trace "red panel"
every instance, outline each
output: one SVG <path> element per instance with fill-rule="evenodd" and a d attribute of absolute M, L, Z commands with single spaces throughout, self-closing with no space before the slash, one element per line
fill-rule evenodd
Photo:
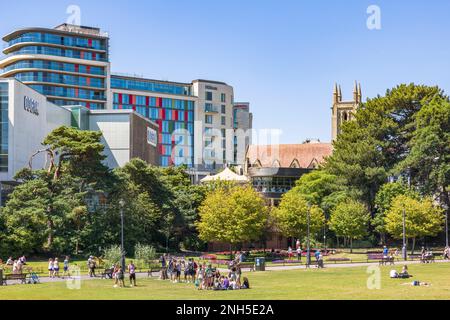
<path fill-rule="evenodd" d="M 92 39 L 88 39 L 88 46 L 91 47 L 92 47 L 92 43 L 93 43 Z"/>
<path fill-rule="evenodd" d="M 162 98 L 156 98 L 156 103 L 157 107 L 162 107 Z"/>
<path fill-rule="evenodd" d="M 146 106 L 149 106 L 150 101 L 150 97 L 147 96 L 146 99 Z"/>
<path fill-rule="evenodd" d="M 89 110 L 90 108 L 90 103 L 88 102 L 87 101 L 86 106 Z"/>
<path fill-rule="evenodd" d="M 90 73 L 91 71 L 91 67 L 89 66 L 86 67 L 87 73 Z"/>
<path fill-rule="evenodd" d="M 122 98 L 122 94 L 119 94 L 118 96 L 119 104 L 122 104 L 123 103 Z"/>
<path fill-rule="evenodd" d="M 132 107 L 133 111 L 136 111 L 136 106 L 134 104 Z"/>
<path fill-rule="evenodd" d="M 172 119 L 176 121 L 178 121 L 178 112 L 176 110 L 172 110 Z"/>
<path fill-rule="evenodd" d="M 75 72 L 79 72 L 79 65 L 77 64 L 75 64 Z"/>
<path fill-rule="evenodd" d="M 161 109 L 161 119 L 167 120 L 166 119 L 166 110 L 165 109 Z"/>
<path fill-rule="evenodd" d="M 96 53 L 92 53 L 92 60 L 96 60 Z"/>
<path fill-rule="evenodd" d="M 184 121 L 187 122 L 188 122 L 188 113 L 189 112 L 185 111 L 184 116 Z"/>

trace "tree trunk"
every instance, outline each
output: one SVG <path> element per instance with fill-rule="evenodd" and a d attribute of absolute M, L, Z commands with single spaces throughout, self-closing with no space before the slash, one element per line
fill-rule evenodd
<path fill-rule="evenodd" d="M 230 261 L 233 260 L 233 247 L 231 243 L 230 244 Z"/>
<path fill-rule="evenodd" d="M 350 238 L 350 253 L 353 253 L 353 240 L 354 239 Z"/>
<path fill-rule="evenodd" d="M 47 245 L 49 251 L 51 247 L 53 242 L 53 223 L 51 219 L 48 219 L 47 223 L 48 231 Z"/>
<path fill-rule="evenodd" d="M 414 255 L 415 245 L 416 239 L 414 236 L 412 244 L 412 249 L 411 254 Z"/>
<path fill-rule="evenodd" d="M 337 247 L 338 249 L 339 247 L 339 237 L 336 237 Z"/>

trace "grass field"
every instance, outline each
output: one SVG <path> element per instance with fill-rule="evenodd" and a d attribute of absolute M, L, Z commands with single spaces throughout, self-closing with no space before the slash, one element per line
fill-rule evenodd
<path fill-rule="evenodd" d="M 83 281 L 79 290 L 69 290 L 64 282 L 39 284 L 35 285 L 16 285 L 0 287 L 0 300 L 30 299 L 57 300 L 135 300 L 148 299 L 171 300 L 240 300 L 244 299 L 253 300 L 276 300 L 280 299 L 293 300 L 324 299 L 336 300 L 344 299 L 348 300 L 363 299 L 448 299 L 450 295 L 450 265 L 445 263 L 438 263 L 427 265 L 410 265 L 409 270 L 414 277 L 409 280 L 389 279 L 389 272 L 393 267 L 381 267 L 381 290 L 368 290 L 367 285 L 368 276 L 367 268 L 332 268 L 321 270 L 314 269 L 304 270 L 257 272 L 244 274 L 249 278 L 252 289 L 235 291 L 197 291 L 192 284 L 173 284 L 169 282 L 152 279 L 138 279 L 138 287 L 129 288 L 113 288 L 113 280 L 91 280 Z M 413 280 L 432 283 L 430 287 L 415 287 L 404 284 Z M 395 267 L 400 272 L 401 265 Z"/>

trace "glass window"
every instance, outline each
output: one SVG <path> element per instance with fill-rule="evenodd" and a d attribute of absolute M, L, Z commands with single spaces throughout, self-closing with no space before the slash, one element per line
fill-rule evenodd
<path fill-rule="evenodd" d="M 221 95 L 221 102 L 225 103 L 226 101 L 226 95 L 227 94 L 223 93 Z"/>
<path fill-rule="evenodd" d="M 205 100 L 210 101 L 214 100 L 213 99 L 213 93 L 209 91 L 206 91 L 205 94 Z"/>

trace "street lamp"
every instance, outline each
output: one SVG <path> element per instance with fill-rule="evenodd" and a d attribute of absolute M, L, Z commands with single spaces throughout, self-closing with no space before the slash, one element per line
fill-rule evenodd
<path fill-rule="evenodd" d="M 403 208 L 403 245 L 402 252 L 403 258 L 406 262 L 407 258 L 407 254 L 406 241 L 406 210 L 407 209 Z"/>
<path fill-rule="evenodd" d="M 124 240 L 124 219 L 123 208 L 125 204 L 125 202 L 122 198 L 119 202 L 120 207 L 121 225 L 121 262 L 122 272 L 125 272 L 125 259 Z"/>
<path fill-rule="evenodd" d="M 307 255 L 306 260 L 307 268 L 311 267 L 310 266 L 311 261 L 310 260 L 311 256 L 310 258 L 310 214 L 311 206 L 308 202 L 307 219 Z"/>

